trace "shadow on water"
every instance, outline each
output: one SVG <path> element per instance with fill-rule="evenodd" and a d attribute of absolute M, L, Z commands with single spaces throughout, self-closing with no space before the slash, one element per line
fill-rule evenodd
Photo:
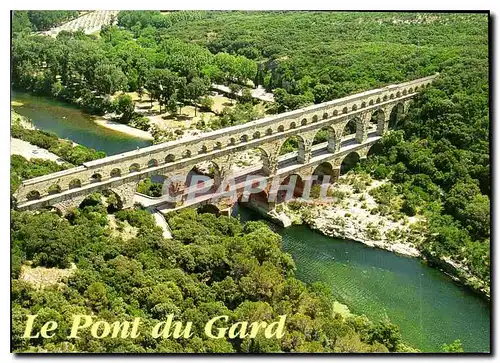
<path fill-rule="evenodd" d="M 471 352 L 482 352 L 490 350 L 490 310 L 489 303 L 456 283 L 440 271 L 426 265 L 419 260 L 398 255 L 384 250 L 372 248 L 356 242 L 337 239 L 325 236 L 314 231 L 305 226 L 295 226 L 285 229 L 270 223 L 272 229 L 282 236 L 284 250 L 292 255 L 297 267 L 296 276 L 306 282 L 320 281 L 327 285 L 338 300 L 348 305 L 352 312 L 365 315 L 375 321 L 387 318 L 401 327 L 402 338 L 412 346 L 426 352 L 439 352 L 444 343 L 450 343 L 459 338 L 465 350 Z M 263 219 L 256 212 L 236 206 L 234 213 L 242 221 Z"/>

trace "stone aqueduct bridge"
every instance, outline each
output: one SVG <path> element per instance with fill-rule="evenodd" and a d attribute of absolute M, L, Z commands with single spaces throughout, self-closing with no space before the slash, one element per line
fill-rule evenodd
<path fill-rule="evenodd" d="M 423 88 L 429 86 L 438 74 L 396 85 L 392 85 L 269 117 L 179 140 L 159 144 L 85 163 L 81 166 L 24 181 L 14 194 L 17 210 L 32 210 L 47 207 L 55 207 L 64 213 L 80 204 L 87 196 L 96 191 L 110 190 L 118 196 L 124 208 L 131 207 L 138 199 L 149 206 L 162 207 L 159 203 L 136 195 L 137 184 L 144 178 L 159 175 L 169 178 L 176 176 L 186 177 L 196 164 L 208 161 L 214 166 L 214 184 L 218 186 L 223 179 L 232 176 L 231 169 L 235 153 L 258 148 L 261 152 L 262 166 L 249 167 L 249 173 L 265 175 L 270 178 L 278 176 L 282 182 L 290 175 L 296 174 L 303 178 L 312 174 L 319 165 L 327 163 L 338 175 L 343 159 L 350 153 L 355 152 L 362 158 L 366 156 L 371 146 L 388 130 L 390 113 L 405 111 L 410 100 Z M 279 157 L 280 149 L 286 140 L 296 135 L 299 140 L 299 151 Z M 313 146 L 313 139 L 320 129 L 328 129 L 328 142 Z M 344 137 L 343 132 L 346 126 L 352 119 L 356 125 L 355 134 Z M 177 193 L 185 193 L 184 183 L 179 182 L 175 187 Z M 210 198 L 203 198 L 193 203 L 203 204 Z M 176 210 L 187 205 L 175 205 Z M 376 126 L 371 122 L 376 119 Z"/>

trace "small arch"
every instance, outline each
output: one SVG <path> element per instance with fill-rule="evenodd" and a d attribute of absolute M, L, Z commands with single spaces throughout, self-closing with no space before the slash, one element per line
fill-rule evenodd
<path fill-rule="evenodd" d="M 408 93 L 410 93 L 410 94 L 414 92 L 413 88 L 409 88 Z"/>
<path fill-rule="evenodd" d="M 223 149 L 222 148 L 222 143 L 220 142 L 216 142 L 213 148 L 217 150 Z"/>
<path fill-rule="evenodd" d="M 289 192 L 287 189 L 279 190 L 276 194 L 276 202 L 281 203 L 287 201 L 296 199 L 301 197 L 304 189 L 304 182 L 301 177 L 297 174 L 291 174 L 284 179 L 280 184 L 282 186 L 286 185 L 293 188 L 293 192 Z"/>
<path fill-rule="evenodd" d="M 90 183 L 96 183 L 101 181 L 102 179 L 102 178 L 101 174 L 97 173 L 93 174 L 90 178 Z"/>
<path fill-rule="evenodd" d="M 120 177 L 121 175 L 121 170 L 119 168 L 115 168 L 111 170 L 110 175 L 111 178 Z"/>
<path fill-rule="evenodd" d="M 374 102 L 372 98 L 369 102 L 369 104 L 370 106 L 374 104 Z"/>
<path fill-rule="evenodd" d="M 140 165 L 137 163 L 133 163 L 135 164 L 130 165 L 129 170 L 130 173 L 135 172 L 141 171 L 140 170 Z"/>
<path fill-rule="evenodd" d="M 186 150 L 182 155 L 183 158 L 188 158 L 192 156 L 191 150 Z"/>
<path fill-rule="evenodd" d="M 348 113 L 348 108 L 346 107 L 344 107 L 342 111 L 344 114 Z"/>
<path fill-rule="evenodd" d="M 362 102 L 361 104 L 361 108 L 365 108 L 366 106 L 366 102 Z"/>
<path fill-rule="evenodd" d="M 26 196 L 27 199 L 30 200 L 36 200 L 41 198 L 39 197 L 41 197 L 39 192 L 35 190 L 31 190 L 33 191 L 28 192 Z"/>
<path fill-rule="evenodd" d="M 357 110 L 357 106 L 355 103 L 352 107 L 352 111 L 356 111 Z"/>
<path fill-rule="evenodd" d="M 59 185 L 55 184 L 53 184 L 47 189 L 47 193 L 50 195 L 57 194 L 61 193 L 61 187 Z"/>
<path fill-rule="evenodd" d="M 295 129 L 296 127 L 296 123 L 295 122 L 291 122 L 290 125 L 290 129 Z"/>
<path fill-rule="evenodd" d="M 376 102 L 377 104 L 381 102 L 381 100 L 379 96 L 376 100 Z"/>
<path fill-rule="evenodd" d="M 148 168 L 155 167 L 159 165 L 158 161 L 156 159 L 152 159 L 148 161 Z"/>
<path fill-rule="evenodd" d="M 337 116 L 338 114 L 338 110 L 334 110 L 332 114 L 333 116 Z"/>
<path fill-rule="evenodd" d="M 74 179 L 69 182 L 69 189 L 74 189 L 82 187 L 80 186 L 82 185 L 80 180 L 78 179 Z"/>
<path fill-rule="evenodd" d="M 419 88 L 419 86 L 415 86 L 414 91 L 415 89 L 415 93 Z"/>
<path fill-rule="evenodd" d="M 281 124 L 278 128 L 278 132 L 284 132 L 284 126 L 282 125 Z"/>
<path fill-rule="evenodd" d="M 234 145 L 236 144 L 236 140 L 233 136 L 232 138 L 230 138 L 229 143 L 230 147 L 232 145 Z"/>
<path fill-rule="evenodd" d="M 314 123 L 318 121 L 318 116 L 317 115 L 313 115 L 312 120 L 313 124 Z"/>
<path fill-rule="evenodd" d="M 407 95 L 407 93 L 408 93 L 406 89 L 404 89 L 402 93 L 403 95 Z"/>
<path fill-rule="evenodd" d="M 383 101 L 387 101 L 388 100 L 388 96 L 386 95 L 383 96 Z"/>
<path fill-rule="evenodd" d="M 220 215 L 220 211 L 218 207 L 212 204 L 206 204 L 199 206 L 197 209 L 197 213 L 200 214 L 215 214 L 213 215 L 218 216 Z"/>
<path fill-rule="evenodd" d="M 259 139 L 261 136 L 260 132 L 258 131 L 256 131 L 253 135 L 253 139 Z"/>
<path fill-rule="evenodd" d="M 307 124 L 307 119 L 305 118 L 301 120 L 301 126 L 303 126 Z"/>
<path fill-rule="evenodd" d="M 207 153 L 208 149 L 206 145 L 202 145 L 199 151 L 199 154 L 202 154 Z"/>
<path fill-rule="evenodd" d="M 314 169 L 313 174 L 314 175 L 318 176 L 318 179 L 312 182 L 316 185 L 321 185 L 327 183 L 334 183 L 338 178 L 338 174 L 330 162 L 324 162 L 320 164 Z"/>
<path fill-rule="evenodd" d="M 272 132 L 272 128 L 268 128 L 266 131 L 266 135 L 272 135 L 273 131 Z"/>
<path fill-rule="evenodd" d="M 394 99 L 395 98 L 394 94 L 391 93 L 390 95 L 390 99 Z"/>
<path fill-rule="evenodd" d="M 165 163 L 170 163 L 175 161 L 175 155 L 171 154 L 167 155 L 165 159 Z"/>
<path fill-rule="evenodd" d="M 397 99 L 398 98 L 401 97 L 401 93 L 399 90 L 396 94 Z"/>
<path fill-rule="evenodd" d="M 245 135 L 245 134 L 240 137 L 240 142 L 245 143 L 243 142 L 248 142 L 248 135 Z"/>
<path fill-rule="evenodd" d="M 431 84 L 430 82 L 426 84 L 426 88 L 428 88 L 432 85 Z"/>

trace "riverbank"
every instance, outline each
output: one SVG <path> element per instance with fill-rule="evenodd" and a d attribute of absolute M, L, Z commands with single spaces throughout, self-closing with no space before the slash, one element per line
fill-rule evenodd
<path fill-rule="evenodd" d="M 35 158 L 49 160 L 53 161 L 60 165 L 62 165 L 66 162 L 58 156 L 47 150 L 20 139 L 14 138 L 11 137 L 11 155 L 20 155 L 29 160 Z"/>
<path fill-rule="evenodd" d="M 111 120 L 103 119 L 97 119 L 93 121 L 98 125 L 115 131 L 116 131 L 135 137 L 140 138 L 146 140 L 152 140 L 154 139 L 150 132 L 145 131 L 123 124 Z"/>
<path fill-rule="evenodd" d="M 424 216 L 420 215 L 409 217 L 397 211 L 397 206 L 385 206 L 378 202 L 374 196 L 379 197 L 386 190 L 385 186 L 390 187 L 389 182 L 373 180 L 365 174 L 353 174 L 349 173 L 331 187 L 329 192 L 333 201 L 323 203 L 317 202 L 312 203 L 296 201 L 279 205 L 269 213 L 269 217 L 286 227 L 293 224 L 305 224 L 310 228 L 326 236 L 359 242 L 371 247 L 379 248 L 405 256 L 419 258 L 431 266 L 436 267 L 455 281 L 469 288 L 486 299 L 490 299 L 490 289 L 488 285 L 472 274 L 466 265 L 447 256 L 427 256 L 422 254 L 420 247 L 422 243 L 427 237 L 426 220 Z"/>

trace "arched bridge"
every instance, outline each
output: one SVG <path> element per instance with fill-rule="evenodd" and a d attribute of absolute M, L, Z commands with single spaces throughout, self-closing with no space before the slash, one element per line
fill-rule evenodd
<path fill-rule="evenodd" d="M 429 86 L 438 74 L 432 76 L 368 91 L 331 101 L 199 135 L 159 144 L 85 163 L 81 166 L 24 181 L 14 194 L 17 210 L 30 210 L 47 207 L 56 207 L 64 213 L 70 209 L 78 206 L 90 194 L 97 191 L 112 191 L 117 195 L 123 207 L 131 207 L 136 202 L 166 211 L 194 204 L 202 204 L 211 199 L 210 192 L 193 202 L 168 205 L 158 199 L 149 198 L 136 194 L 137 184 L 146 177 L 161 176 L 166 179 L 185 180 L 200 163 L 209 163 L 214 188 L 219 186 L 222 181 L 231 176 L 235 178 L 237 188 L 241 188 L 240 183 L 244 176 L 252 173 L 270 178 L 278 176 L 282 181 L 294 173 L 303 178 L 320 170 L 333 176 L 339 175 L 342 162 L 347 155 L 354 152 L 365 158 L 370 148 L 389 128 L 389 120 L 395 120 L 407 110 L 410 101 L 422 89 Z M 235 155 L 255 148 L 260 155 L 260 162 L 245 169 L 234 170 Z M 291 138 L 298 139 L 298 151 L 281 155 L 284 143 Z M 174 193 L 185 194 L 190 192 L 185 183 L 177 181 L 173 186 Z M 318 133 L 323 134 L 322 142 L 318 142 Z"/>

